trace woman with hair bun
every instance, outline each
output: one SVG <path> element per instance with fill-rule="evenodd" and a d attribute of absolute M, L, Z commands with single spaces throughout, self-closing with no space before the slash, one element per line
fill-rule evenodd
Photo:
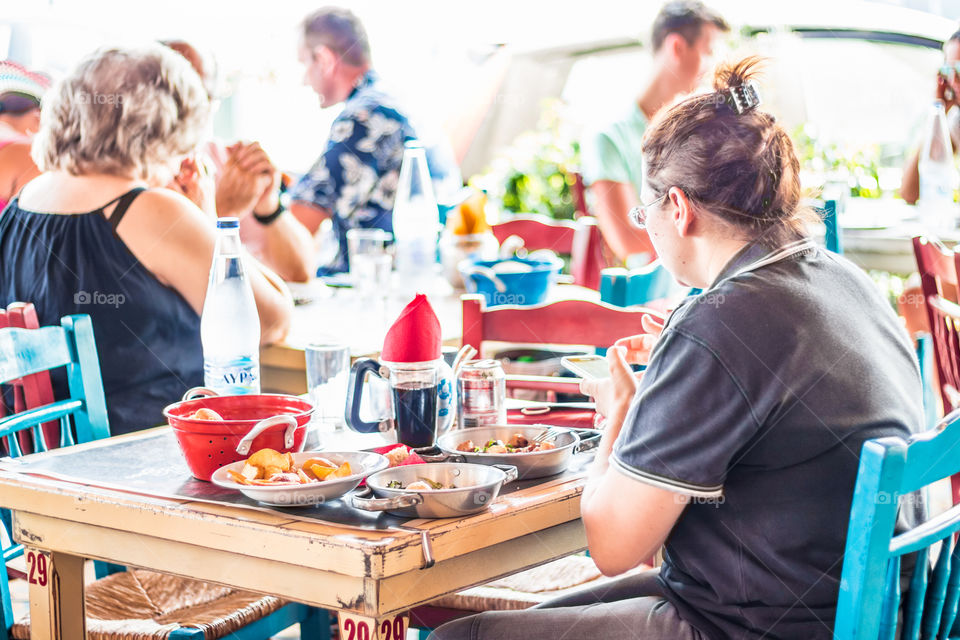
<path fill-rule="evenodd" d="M 922 422 L 919 370 L 907 335 L 871 280 L 852 263 L 811 243 L 805 229 L 812 216 L 802 205 L 798 162 L 791 139 L 773 117 L 759 109 L 755 57 L 717 69 L 713 92 L 694 96 L 660 112 L 644 136 L 644 204 L 630 213 L 632 221 L 645 227 L 664 265 L 680 282 L 703 291 L 686 299 L 662 324 L 650 317 L 644 320 L 645 335 L 622 339 L 608 354 L 611 378 L 585 381 L 581 389 L 595 398 L 607 425 L 580 504 L 591 556 L 605 575 L 618 575 L 638 566 L 664 547 L 661 568 L 643 572 L 523 612 L 488 612 L 439 628 L 436 638 L 596 637 L 658 639 L 831 638 L 850 508 L 862 444 L 870 438 L 910 435 Z M 647 363 L 643 376 L 634 375 L 628 363 Z"/>

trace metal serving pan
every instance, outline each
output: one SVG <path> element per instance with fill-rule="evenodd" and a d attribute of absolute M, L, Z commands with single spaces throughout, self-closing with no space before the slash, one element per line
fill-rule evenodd
<path fill-rule="evenodd" d="M 566 470 L 574 453 L 578 453 L 595 448 L 599 444 L 600 433 L 596 432 L 581 440 L 577 432 L 564 428 L 547 425 L 492 425 L 448 432 L 438 438 L 435 448 L 441 452 L 433 455 L 430 450 L 418 449 L 416 453 L 428 461 L 439 459 L 458 459 L 471 463 L 488 465 L 501 464 L 516 465 L 521 480 L 540 478 L 556 474 Z M 456 446 L 470 439 L 478 445 L 491 440 L 507 441 L 515 434 L 520 434 L 530 441 L 551 428 L 559 434 L 552 441 L 557 447 L 546 451 L 518 453 L 475 453 L 458 451 Z"/>
<path fill-rule="evenodd" d="M 502 486 L 517 479 L 517 467 L 510 465 L 489 466 L 464 463 L 434 463 L 401 466 L 387 469 L 370 475 L 366 480 L 369 492 L 353 495 L 351 502 L 355 508 L 370 511 L 384 511 L 403 517 L 436 518 L 458 517 L 482 511 L 497 497 Z M 456 488 L 423 491 L 389 488 L 388 484 L 395 480 L 400 481 L 404 486 L 423 478 Z M 371 492 L 376 498 L 364 497 Z"/>

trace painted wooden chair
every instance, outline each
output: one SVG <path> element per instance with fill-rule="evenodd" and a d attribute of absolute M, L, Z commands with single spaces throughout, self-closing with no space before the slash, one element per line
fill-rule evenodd
<path fill-rule="evenodd" d="M 921 288 L 932 340 L 933 358 L 936 368 L 936 385 L 927 379 L 924 385 L 937 386 L 944 413 L 948 414 L 960 407 L 960 307 L 957 303 L 959 256 L 936 240 L 920 236 L 912 239 L 921 281 Z M 952 479 L 954 503 L 960 503 L 960 477 Z"/>
<path fill-rule="evenodd" d="M 839 254 L 843 253 L 842 237 L 838 219 L 838 204 L 837 200 L 831 199 L 823 201 L 823 205 L 820 209 L 821 217 L 825 227 L 825 247 L 830 251 Z"/>
<path fill-rule="evenodd" d="M 228 637 L 238 640 L 266 638 L 283 629 L 299 622 L 303 638 L 329 638 L 329 621 L 326 612 L 295 603 L 287 604 L 277 598 L 223 588 L 196 581 L 145 571 L 136 570 L 110 575 L 87 586 L 88 630 L 100 638 L 127 637 L 126 632 L 138 633 L 141 638 L 199 639 Z M 69 393 L 68 398 L 0 418 L 0 436 L 14 436 L 26 431 L 40 451 L 47 449 L 45 439 L 41 436 L 43 423 L 58 422 L 62 444 L 82 443 L 110 436 L 108 421 L 93 330 L 89 315 L 75 315 L 62 318 L 61 325 L 31 329 L 12 327 L 0 328 L 0 383 L 26 379 L 37 372 L 65 367 Z M 0 571 L 0 640 L 29 638 L 29 620 L 14 621 L 8 577 Z M 5 563 L 23 554 L 22 547 L 14 543 L 7 527 L 4 523 L 0 528 L 0 547 Z M 158 609 L 154 603 L 167 593 L 163 609 L 153 619 L 144 619 L 131 612 Z M 7 437 L 12 458 L 21 456 L 18 437 Z M 193 606 L 184 609 L 185 597 Z"/>
<path fill-rule="evenodd" d="M 603 254 L 603 241 L 597 221 L 591 217 L 581 217 L 574 221 L 557 220 L 541 215 L 530 214 L 517 216 L 492 226 L 493 233 L 500 243 L 510 236 L 515 235 L 523 239 L 525 248 L 530 251 L 548 249 L 560 254 L 571 255 L 570 268 L 575 284 L 596 290 L 600 284 L 600 271 L 606 266 Z"/>
<path fill-rule="evenodd" d="M 659 310 L 660 301 L 665 302 L 677 286 L 672 276 L 662 265 L 658 259 L 645 266 L 637 269 L 607 268 L 601 271 L 600 297 L 603 302 L 616 306 L 652 305 Z"/>
<path fill-rule="evenodd" d="M 834 635 L 837 640 L 880 639 L 955 638 L 960 632 L 957 621 L 957 605 L 960 598 L 960 545 L 956 544 L 955 535 L 960 529 L 960 504 L 909 531 L 894 535 L 898 509 L 915 491 L 960 472 L 960 420 L 960 412 L 953 412 L 935 429 L 915 436 L 908 442 L 896 436 L 867 441 L 862 448 L 847 537 Z M 916 552 L 916 561 L 905 599 L 901 593 L 901 557 Z"/>
<path fill-rule="evenodd" d="M 11 383 L 12 408 L 15 413 L 33 407 L 48 404 L 53 401 L 53 392 L 49 372 L 43 371 Z M 8 305 L 6 310 L 0 308 L 0 328 L 9 326 L 30 329 L 40 328 L 34 304 L 25 302 L 13 302 Z M 46 448 L 53 448 L 62 444 L 58 421 L 52 421 L 42 426 Z M 29 433 L 19 433 L 18 437 L 20 450 L 26 454 L 35 451 L 33 440 Z M 0 401 L 0 417 L 4 416 L 5 408 Z M 0 450 L 9 450 L 8 444 L 0 444 Z"/>
<path fill-rule="evenodd" d="M 483 296 L 468 294 L 461 296 L 463 308 L 463 343 L 480 350 L 484 341 L 532 344 L 579 345 L 610 347 L 618 338 L 643 332 L 640 319 L 647 310 L 640 307 L 622 308 L 599 302 L 571 300 L 536 306 L 502 306 L 486 309 Z M 411 625 L 421 628 L 421 638 L 425 638 L 429 630 L 447 621 L 481 611 L 524 608 L 542 599 L 542 594 L 515 592 L 505 589 L 488 589 L 482 595 L 470 590 L 442 598 L 432 605 L 418 607 L 411 611 Z M 507 388 L 530 388 L 578 394 L 579 379 L 538 376 L 507 376 Z M 553 563 L 560 576 L 568 566 L 590 561 L 581 556 L 568 556 Z"/>
<path fill-rule="evenodd" d="M 642 332 L 641 317 L 650 310 L 639 306 L 624 308 L 605 303 L 582 300 L 567 300 L 536 306 L 502 306 L 486 309 L 483 297 L 475 294 L 461 295 L 463 324 L 462 344 L 472 346 L 482 353 L 482 342 L 489 341 L 529 344 L 581 345 L 605 348 L 611 346 L 617 339 Z M 507 381 L 507 387 L 548 390 L 564 393 L 577 393 L 579 380 L 537 376 L 510 376 Z"/>

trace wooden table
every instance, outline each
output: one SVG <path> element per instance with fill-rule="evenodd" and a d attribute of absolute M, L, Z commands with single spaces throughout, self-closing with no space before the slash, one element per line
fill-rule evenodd
<path fill-rule="evenodd" d="M 262 348 L 260 356 L 262 386 L 265 391 L 302 394 L 307 392 L 305 373 L 305 347 L 312 342 L 329 338 L 345 342 L 350 346 L 352 357 L 372 356 L 380 352 L 386 332 L 403 308 L 413 299 L 413 293 L 390 292 L 377 299 L 362 295 L 350 288 L 328 288 L 316 281 L 306 288 L 298 287 L 296 292 L 302 292 L 311 302 L 295 307 L 291 330 L 284 342 Z M 444 281 L 438 280 L 435 286 L 426 293 L 440 321 L 444 345 L 459 346 L 462 334 L 462 310 L 460 296 L 463 292 L 455 291 Z M 548 302 L 566 299 L 589 299 L 599 301 L 599 292 L 575 285 L 560 285 L 553 287 Z"/>
<path fill-rule="evenodd" d="M 0 462 L 0 503 L 13 511 L 13 534 L 35 561 L 45 563 L 47 580 L 34 579 L 29 587 L 33 639 L 83 639 L 83 558 L 91 558 L 183 576 L 273 595 L 347 614 L 373 625 L 438 597 L 580 551 L 587 545 L 579 514 L 579 501 L 584 479 L 582 474 L 569 474 L 531 487 L 508 489 L 481 514 L 457 519 L 400 521 L 403 528 L 392 525 L 379 529 L 361 528 L 299 517 L 294 513 L 164 497 L 113 489 L 93 484 L 16 472 L 16 463 Z M 90 450 L 106 456 L 107 448 L 161 435 L 165 427 L 23 458 L 29 462 Z"/>

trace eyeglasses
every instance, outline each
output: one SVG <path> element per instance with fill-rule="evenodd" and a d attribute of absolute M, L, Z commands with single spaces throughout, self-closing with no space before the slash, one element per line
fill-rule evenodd
<path fill-rule="evenodd" d="M 649 209 L 664 200 L 669 195 L 665 193 L 664 195 L 649 203 L 633 207 L 629 212 L 629 219 L 634 226 L 640 229 L 646 229 L 647 217 Z"/>

